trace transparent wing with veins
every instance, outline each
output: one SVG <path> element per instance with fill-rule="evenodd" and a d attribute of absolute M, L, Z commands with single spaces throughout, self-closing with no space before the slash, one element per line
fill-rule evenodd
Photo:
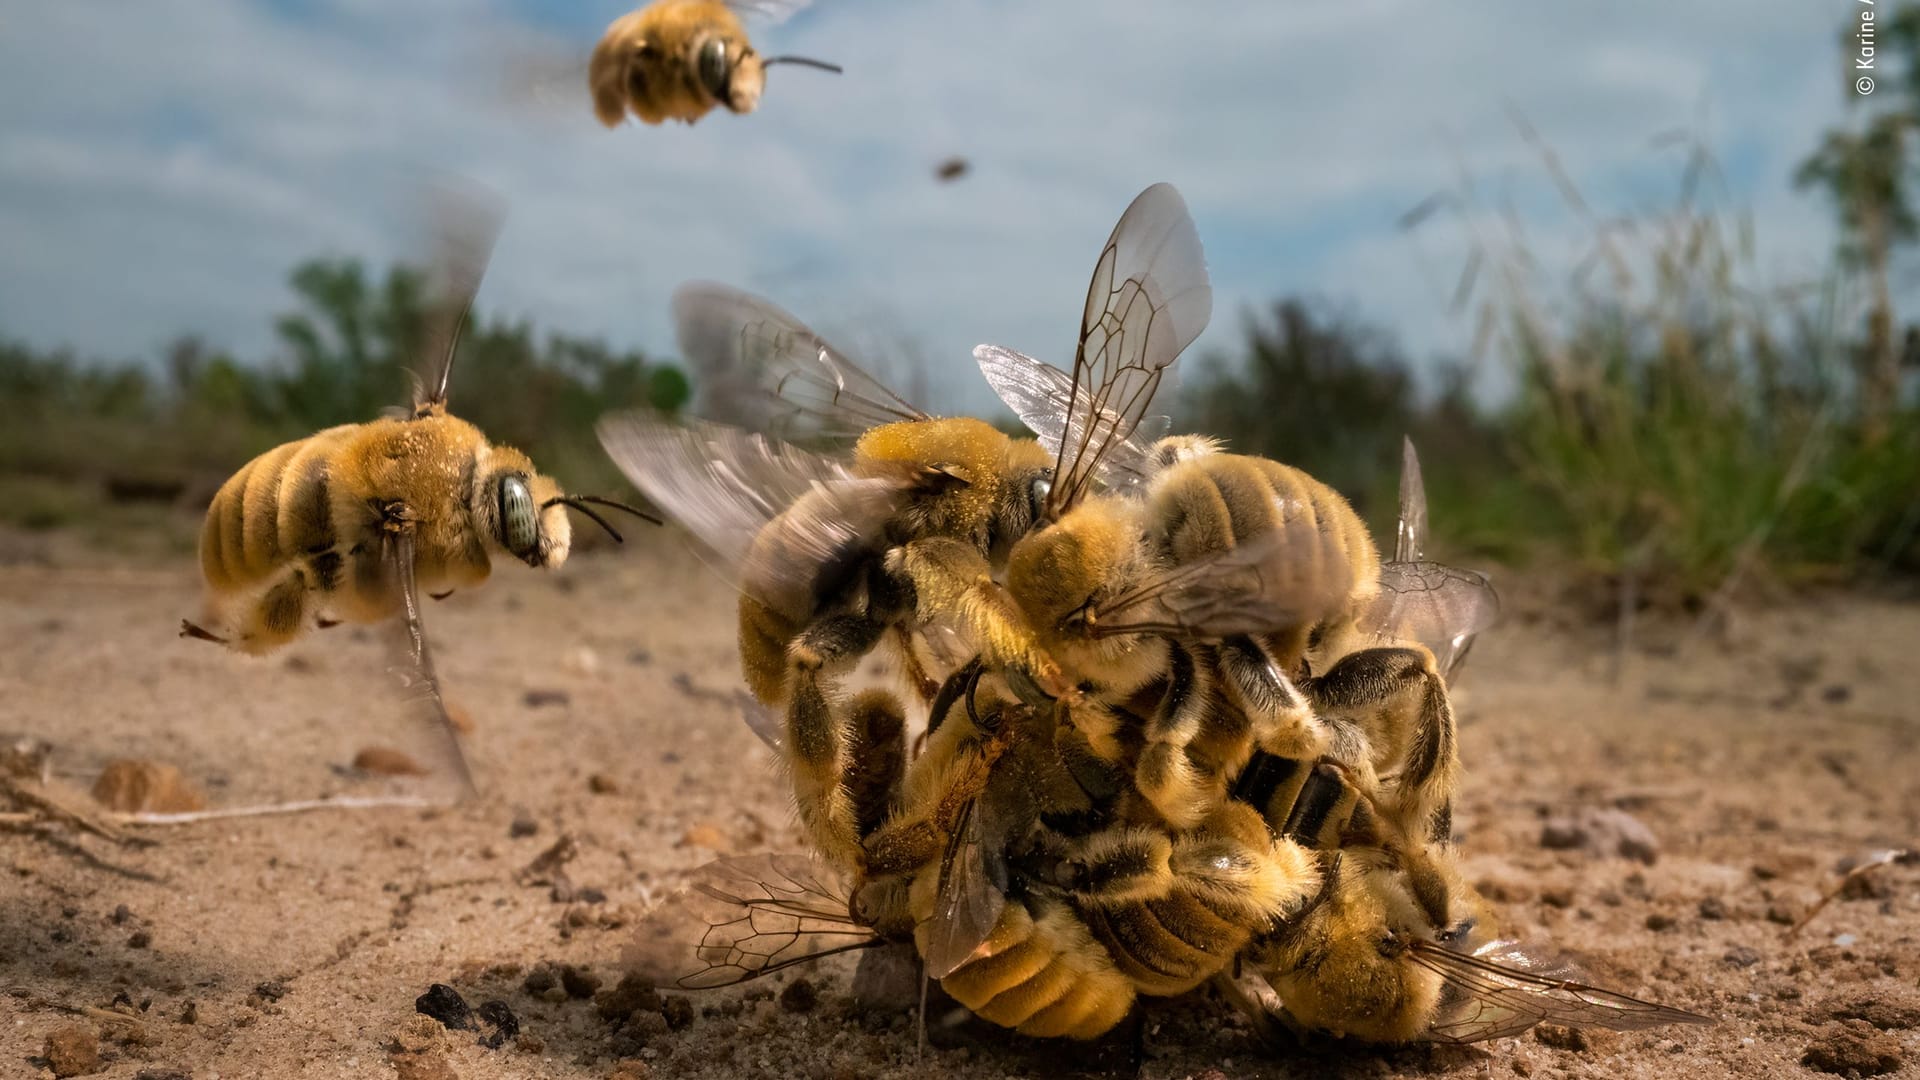
<path fill-rule="evenodd" d="M 1049 516 L 1056 517 L 1090 491 L 1105 455 L 1126 441 L 1149 412 L 1167 370 L 1205 326 L 1211 314 L 1212 296 L 1198 234 L 1182 198 L 1170 184 L 1156 184 L 1143 191 L 1126 209 L 1100 253 L 1088 290 L 1073 371 L 1073 387 L 1047 507 Z"/>
<path fill-rule="evenodd" d="M 1496 622 L 1500 609 L 1498 596 L 1485 575 L 1424 559 L 1428 527 L 1427 502 L 1418 458 L 1410 439 L 1403 441 L 1403 460 L 1394 559 L 1381 567 L 1379 596 L 1361 622 L 1379 643 L 1414 640 L 1429 648 L 1443 677 L 1451 684 L 1477 636 Z"/>
<path fill-rule="evenodd" d="M 707 418 L 790 439 L 851 440 L 874 426 L 901 420 L 926 419 L 927 415 L 866 371 L 794 316 L 761 297 L 716 283 L 695 282 L 682 285 L 672 297 L 672 313 L 682 354 L 696 370 L 694 411 Z"/>
<path fill-rule="evenodd" d="M 732 985 L 828 956 L 875 946 L 882 940 L 850 915 L 848 894 L 835 875 L 809 856 L 794 854 L 765 854 L 718 859 L 695 870 L 686 888 L 670 896 L 642 919 L 622 958 L 630 969 L 656 986 L 701 989 Z"/>
<path fill-rule="evenodd" d="M 487 267 L 505 215 L 504 204 L 496 197 L 472 186 L 458 190 L 448 187 L 434 191 L 430 208 L 436 243 L 427 286 L 431 300 L 421 354 L 426 366 L 417 377 L 412 404 L 412 416 L 445 409 L 456 348 Z"/>
<path fill-rule="evenodd" d="M 1464 1043 L 1517 1035 L 1542 1022 L 1626 1031 L 1676 1024 L 1713 1024 L 1713 1018 L 1573 981 L 1566 976 L 1579 973 L 1566 964 L 1546 962 L 1511 942 L 1495 941 L 1468 955 L 1426 942 L 1414 943 L 1411 959 L 1439 975 L 1444 983 L 1439 1011 L 1426 1036 L 1433 1041 Z"/>
<path fill-rule="evenodd" d="M 1072 376 L 1058 368 L 1030 356 L 999 346 L 982 344 L 973 353 L 984 375 L 999 397 L 1034 434 L 1046 450 L 1057 457 L 1068 435 L 1069 415 L 1074 406 L 1075 383 Z M 1111 444 L 1099 457 L 1093 476 L 1102 489 L 1123 493 L 1138 492 L 1153 471 L 1152 446 L 1171 429 L 1171 418 L 1164 415 L 1144 416 L 1125 437 Z M 1118 417 L 1102 417 L 1100 423 L 1120 426 Z M 1156 400 L 1168 397 L 1164 381 Z"/>

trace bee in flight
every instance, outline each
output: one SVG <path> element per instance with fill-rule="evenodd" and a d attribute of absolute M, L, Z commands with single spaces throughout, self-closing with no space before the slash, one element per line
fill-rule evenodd
<path fill-rule="evenodd" d="M 458 587 L 478 587 L 490 574 L 492 555 L 504 553 L 533 567 L 557 568 L 567 559 L 572 536 L 566 508 L 579 509 L 619 541 L 621 535 L 591 507 L 610 506 L 658 524 L 660 519 L 624 503 L 598 496 L 569 496 L 517 449 L 490 443 L 480 429 L 448 412 L 448 388 L 458 339 L 486 266 L 502 215 L 493 205 L 462 199 L 459 206 L 440 203 L 438 271 L 445 277 L 444 294 L 428 321 L 425 354 L 437 364 L 428 381 L 417 385 L 410 410 L 371 421 L 339 425 L 261 453 L 222 484 L 209 506 L 198 547 L 206 591 L 204 624 L 183 619 L 181 635 L 256 655 L 272 652 L 314 627 L 404 619 L 412 684 L 444 736 L 445 761 L 469 793 L 473 783 L 446 708 L 422 626 L 421 593 L 442 599 Z"/>
<path fill-rule="evenodd" d="M 741 115 L 754 111 L 763 91 L 766 67 L 783 63 L 803 65 L 839 74 L 840 66 L 800 56 L 763 57 L 754 49 L 741 23 L 740 14 L 760 14 L 778 21 L 807 4 L 808 0 L 656 0 L 612 22 L 591 54 L 587 76 L 596 117 L 609 128 L 616 127 L 630 114 L 652 126 L 672 118 L 691 124 L 719 105 Z"/>

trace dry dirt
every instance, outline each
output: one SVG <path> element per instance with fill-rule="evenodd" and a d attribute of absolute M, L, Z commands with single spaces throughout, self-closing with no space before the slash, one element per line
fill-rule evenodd
<path fill-rule="evenodd" d="M 934 1046 L 918 1061 L 910 1015 L 855 1015 L 848 997 L 851 962 L 833 959 L 792 978 L 690 996 L 612 1028 L 593 1003 L 527 978 L 539 964 L 572 965 L 610 987 L 634 919 L 716 851 L 793 851 L 800 845 L 770 758 L 727 699 L 737 682 L 726 588 L 664 534 L 622 550 L 584 555 L 554 576 L 503 567 L 489 586 L 430 607 L 441 672 L 476 726 L 470 744 L 483 796 L 455 810 L 339 809 L 139 830 L 152 846 L 124 848 L 54 830 L 0 829 L 0 1077 L 36 1077 L 83 1066 L 95 1035 L 99 1077 L 528 1077 L 1129 1075 L 1134 1043 L 1125 1028 L 1092 1047 L 1027 1041 L 978 1023 L 934 1025 Z M 1920 838 L 1920 608 L 1851 595 L 1747 616 L 1680 653 L 1638 650 L 1615 681 L 1609 639 L 1510 585 L 1509 619 L 1479 644 L 1457 694 L 1469 777 L 1458 820 L 1471 877 L 1497 899 L 1517 936 L 1570 950 L 1606 985 L 1719 1017 L 1720 1025 L 1625 1034 L 1546 1031 L 1469 1048 L 1263 1050 L 1225 1004 L 1202 995 L 1147 1010 L 1144 1076 L 1816 1076 L 1814 1069 L 1920 1075 L 1920 869 L 1877 870 L 1792 939 L 1784 931 L 1834 880 L 1843 860 Z M 198 601 L 192 563 L 116 565 L 49 537 L 11 537 L 0 551 L 0 734 L 53 742 L 57 776 L 82 792 L 113 757 L 151 758 L 181 767 L 218 807 L 396 790 L 401 781 L 360 778 L 346 766 L 367 745 L 405 743 L 377 634 L 335 628 L 260 662 L 173 636 Z M 1659 850 L 1652 863 L 1577 846 L 1550 819 L 1618 811 L 1646 826 Z M 497 999 L 519 1021 L 519 1037 L 480 1044 L 497 1026 L 449 1032 L 414 1010 L 432 983 L 449 983 L 474 1007 Z M 515 875 L 564 835 L 577 844 L 566 891 Z"/>

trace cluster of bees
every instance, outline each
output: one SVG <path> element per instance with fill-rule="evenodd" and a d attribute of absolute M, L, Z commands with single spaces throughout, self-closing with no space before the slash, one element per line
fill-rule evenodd
<path fill-rule="evenodd" d="M 998 345 L 974 350 L 982 374 L 1033 435 L 1013 438 L 981 419 L 924 412 L 767 300 L 713 284 L 683 286 L 672 305 L 683 353 L 696 370 L 698 420 L 620 413 L 600 422 L 601 444 L 638 488 L 710 550 L 737 589 L 739 643 L 749 722 L 783 760 L 810 852 L 719 860 L 645 921 L 630 952 L 635 968 L 684 986 L 727 985 L 848 949 L 907 942 L 945 992 L 982 1018 L 1029 1035 L 1093 1039 L 1121 1022 L 1141 995 L 1166 997 L 1214 985 L 1267 1031 L 1319 1032 L 1376 1042 L 1471 1041 L 1519 1033 L 1539 1021 L 1633 1029 L 1706 1018 L 1586 985 L 1495 932 L 1493 914 L 1457 870 L 1450 815 L 1460 766 L 1447 684 L 1498 606 L 1484 577 L 1425 559 L 1426 506 L 1416 455 L 1405 447 L 1397 534 L 1388 560 L 1342 496 L 1300 470 L 1170 429 L 1157 392 L 1211 315 L 1211 291 L 1197 232 L 1176 190 L 1160 183 L 1135 198 L 1098 252 L 1070 372 Z M 182 633 L 261 654 L 321 625 L 401 619 L 413 681 L 443 737 L 447 769 L 472 786 L 422 632 L 421 600 L 484 581 L 494 555 L 557 568 L 569 553 L 571 508 L 620 536 L 594 507 L 647 512 L 601 496 L 568 496 L 526 458 L 446 411 L 454 345 L 499 222 L 484 206 L 447 221 L 446 281 L 431 340 L 436 366 L 409 409 L 269 450 L 228 480 L 210 507 L 200 545 L 209 611 Z M 590 80 L 599 116 L 693 119 L 718 103 L 746 112 L 757 98 L 763 66 L 725 4 L 664 0 L 610 27 Z"/>

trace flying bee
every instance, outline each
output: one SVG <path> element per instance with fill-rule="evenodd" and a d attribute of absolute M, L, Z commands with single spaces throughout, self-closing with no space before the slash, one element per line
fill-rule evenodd
<path fill-rule="evenodd" d="M 675 427 L 633 416 L 602 420 L 601 443 L 631 479 L 737 571 L 742 672 L 756 699 L 786 714 L 787 746 L 802 820 L 815 842 L 844 868 L 859 868 L 863 857 L 843 779 L 848 767 L 845 727 L 823 683 L 884 642 L 898 648 L 921 701 L 930 701 L 940 684 L 918 661 L 912 628 L 945 620 L 962 624 L 963 636 L 1012 643 L 1032 637 L 991 577 L 1013 544 L 1033 527 L 1053 485 L 1052 456 L 1032 440 L 1011 438 L 978 419 L 935 417 L 913 406 L 794 318 L 765 301 L 716 285 L 689 285 L 676 292 L 673 308 L 683 351 L 702 371 L 703 396 L 695 411 L 753 427 L 755 434 L 710 425 Z M 1097 261 L 1082 321 L 1082 352 L 1114 366 L 1151 372 L 1153 384 L 1204 325 L 1212 305 L 1197 233 L 1177 191 L 1162 183 L 1142 191 L 1118 221 Z M 1115 453 L 1113 470 L 1088 457 L 1070 483 L 1125 485 L 1128 453 Z M 776 442 L 767 433 L 852 442 L 845 462 Z M 1050 659 L 1032 652 L 1006 658 L 1045 685 L 1057 682 Z M 1034 393 L 1074 394 L 1074 382 L 1057 373 Z"/>
<path fill-rule="evenodd" d="M 605 505 L 659 523 L 641 510 L 601 496 L 569 496 L 517 449 L 491 444 L 477 428 L 449 413 L 446 397 L 459 335 L 484 272 L 501 217 L 497 209 L 477 202 L 441 208 L 439 270 L 445 279 L 444 295 L 429 319 L 426 354 L 437 365 L 406 413 L 335 427 L 264 452 L 225 481 L 208 507 L 198 552 L 206 588 L 205 626 L 183 619 L 181 634 L 256 655 L 272 652 L 314 627 L 404 619 L 413 683 L 443 734 L 447 762 L 469 793 L 473 783 L 446 709 L 422 625 L 420 595 L 443 598 L 457 588 L 478 586 L 489 576 L 492 555 L 505 554 L 535 567 L 558 568 L 568 556 L 572 536 L 566 508 L 577 508 L 619 540 L 621 535 L 592 508 Z"/>
<path fill-rule="evenodd" d="M 838 65 L 799 56 L 762 57 L 750 42 L 739 15 L 760 14 L 778 20 L 805 6 L 808 0 L 656 0 L 613 21 L 593 51 L 586 74 L 596 117 L 608 128 L 616 127 L 630 114 L 650 126 L 672 119 L 692 124 L 717 106 L 743 115 L 756 109 L 764 87 L 765 68 L 778 64 L 797 64 L 840 74 Z"/>

